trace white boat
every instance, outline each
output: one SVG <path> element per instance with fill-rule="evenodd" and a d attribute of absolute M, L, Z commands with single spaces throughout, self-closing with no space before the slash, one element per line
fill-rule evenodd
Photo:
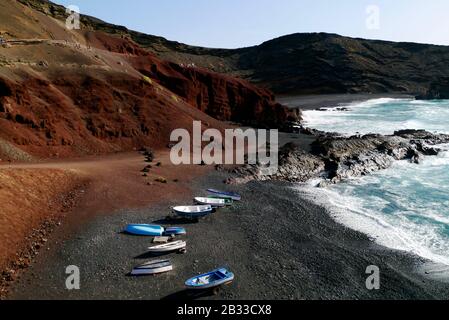
<path fill-rule="evenodd" d="M 226 200 L 224 199 L 216 198 L 198 197 L 197 197 L 193 200 L 197 203 L 201 205 L 209 205 L 213 207 L 222 207 L 226 206 Z"/>
<path fill-rule="evenodd" d="M 137 276 L 140 275 L 151 275 L 163 273 L 171 271 L 173 267 L 169 260 L 153 260 L 155 261 L 150 261 L 138 266 L 137 266 L 132 270 L 131 275 Z"/>
<path fill-rule="evenodd" d="M 208 205 L 201 205 L 197 206 L 178 206 L 173 208 L 173 211 L 179 216 L 192 219 L 204 217 L 212 213 L 212 206 Z"/>
<path fill-rule="evenodd" d="M 185 249 L 186 245 L 186 241 L 173 241 L 175 242 L 171 242 L 164 244 L 153 246 L 148 248 L 148 251 L 152 253 L 165 253 L 175 251 L 179 251 Z"/>

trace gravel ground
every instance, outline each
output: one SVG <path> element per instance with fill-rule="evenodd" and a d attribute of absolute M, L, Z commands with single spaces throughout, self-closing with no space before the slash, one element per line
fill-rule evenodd
<path fill-rule="evenodd" d="M 365 236 L 335 223 L 325 210 L 303 199 L 289 184 L 253 182 L 247 185 L 233 188 L 243 194 L 243 201 L 227 209 L 223 209 L 197 224 L 179 224 L 187 228 L 188 253 L 182 255 L 174 254 L 168 255 L 174 266 L 174 271 L 163 275 L 135 278 L 127 275 L 133 266 L 152 258 L 144 255 L 146 247 L 150 245 L 150 239 L 125 235 L 120 232 L 127 223 L 165 223 L 164 219 L 176 202 L 160 204 L 144 210 L 135 211 L 127 210 L 100 217 L 90 222 L 81 230 L 54 243 L 50 249 L 42 252 L 34 265 L 16 283 L 12 289 L 9 299 L 223 299 L 446 299 L 449 295 L 449 284 L 426 277 L 421 267 L 426 263 L 419 259 L 375 245 Z M 227 266 L 236 274 L 235 282 L 213 297 L 207 293 L 195 296 L 183 289 L 183 282 L 190 277 L 220 266 Z M 195 181 L 195 188 L 200 195 L 205 187 L 222 187 L 225 173 L 213 172 Z M 79 266 L 81 273 L 81 289 L 72 291 L 65 290 L 65 268 L 69 265 Z M 381 288 L 377 291 L 368 291 L 365 285 L 366 277 L 365 270 L 368 265 L 376 265 L 380 268 Z M 182 194 L 179 198 L 186 202 L 192 195 Z"/>

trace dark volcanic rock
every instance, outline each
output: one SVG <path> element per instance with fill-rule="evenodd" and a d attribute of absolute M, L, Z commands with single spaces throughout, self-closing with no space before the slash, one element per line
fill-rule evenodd
<path fill-rule="evenodd" d="M 439 79 L 431 84 L 428 90 L 425 91 L 425 93 L 420 95 L 416 96 L 416 99 L 421 100 L 447 99 L 449 99 L 449 78 L 441 78 L 443 79 Z"/>
<path fill-rule="evenodd" d="M 306 153 L 293 144 L 288 144 L 279 151 L 279 170 L 273 175 L 263 175 L 260 167 L 247 165 L 235 171 L 240 177 L 230 179 L 227 183 L 242 183 L 254 180 L 279 180 L 293 182 L 304 182 L 316 178 L 324 179 L 320 184 L 335 183 L 348 178 L 366 175 L 390 167 L 395 160 L 408 160 L 418 164 L 422 157 L 437 155 L 440 151 L 432 145 L 449 142 L 449 135 L 434 134 L 421 130 L 403 130 L 387 136 L 372 134 L 363 136 L 343 137 L 337 137 L 332 134 L 320 134 L 313 143 L 311 153 Z"/>

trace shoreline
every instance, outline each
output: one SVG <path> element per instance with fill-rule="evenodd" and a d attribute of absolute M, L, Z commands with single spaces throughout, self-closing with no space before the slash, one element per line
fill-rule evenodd
<path fill-rule="evenodd" d="M 236 275 L 236 281 L 221 292 L 219 296 L 204 296 L 200 299 L 256 299 L 313 299 L 444 299 L 449 293 L 449 284 L 431 279 L 421 270 L 428 263 L 419 257 L 382 247 L 371 241 L 367 236 L 346 227 L 334 221 L 326 209 L 300 197 L 293 188 L 295 184 L 276 182 L 251 182 L 247 185 L 233 186 L 234 190 L 242 194 L 243 201 L 228 209 L 223 209 L 197 224 L 179 224 L 187 229 L 188 252 L 184 255 L 173 254 L 167 256 L 175 266 L 172 272 L 158 276 L 137 278 L 126 276 L 132 267 L 152 258 L 143 254 L 151 239 L 126 235 L 119 233 L 127 223 L 165 223 L 164 218 L 169 212 L 171 206 L 181 201 L 186 202 L 194 195 L 199 194 L 207 187 L 223 187 L 222 181 L 229 175 L 224 172 L 213 171 L 193 181 L 192 192 L 141 210 L 123 210 L 95 218 L 73 237 L 59 244 L 59 248 L 46 251 L 25 275 L 16 283 L 8 299 L 176 299 L 189 300 L 194 298 L 183 288 L 184 281 L 191 276 L 221 266 L 228 266 Z M 69 291 L 64 288 L 65 278 L 64 267 L 73 264 L 79 266 L 82 277 L 81 290 Z M 381 289 L 372 291 L 366 289 L 366 268 L 370 265 L 378 265 L 381 271 Z"/>
<path fill-rule="evenodd" d="M 449 295 L 448 270 L 415 255 L 380 246 L 366 235 L 351 229 L 333 220 L 331 212 L 324 207 L 301 196 L 293 189 L 296 184 L 276 181 L 252 181 L 242 185 L 227 186 L 222 183 L 231 176 L 228 172 L 205 169 L 196 172 L 181 191 L 160 197 L 155 201 L 143 201 L 140 209 L 126 209 L 127 206 L 111 207 L 100 214 L 88 215 L 77 228 L 69 228 L 74 218 L 72 214 L 66 222 L 67 226 L 56 231 L 49 246 L 37 258 L 35 262 L 13 285 L 8 299 L 179 299 L 186 300 L 195 299 L 183 287 L 184 281 L 194 275 L 208 271 L 220 266 L 227 266 L 236 274 L 236 281 L 217 296 L 204 296 L 200 299 L 313 299 L 381 299 L 445 299 Z M 242 194 L 243 201 L 228 209 L 223 209 L 197 224 L 179 224 L 187 229 L 188 252 L 184 255 L 169 255 L 175 268 L 172 272 L 154 277 L 133 278 L 127 275 L 134 266 L 152 258 L 144 254 L 146 249 L 151 243 L 149 238 L 127 236 L 120 232 L 127 223 L 154 223 L 168 225 L 165 219 L 172 206 L 191 203 L 193 196 L 205 195 L 205 188 L 232 189 Z M 79 265 L 82 276 L 81 291 L 66 291 L 64 268 L 69 265 Z M 370 265 L 378 265 L 381 271 L 381 290 L 370 291 L 366 287 L 366 268 Z M 284 134 L 280 139 L 284 143 L 293 138 L 305 150 L 312 141 L 310 135 Z M 194 168 L 182 168 L 179 172 L 188 173 Z M 71 233 L 64 234 L 68 227 Z M 137 172 L 134 179 L 141 175 Z"/>

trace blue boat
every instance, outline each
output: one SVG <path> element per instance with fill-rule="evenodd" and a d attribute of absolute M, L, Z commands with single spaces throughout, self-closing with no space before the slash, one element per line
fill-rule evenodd
<path fill-rule="evenodd" d="M 124 231 L 130 234 L 144 236 L 162 236 L 164 232 L 164 228 L 161 226 L 145 224 L 128 224 Z"/>
<path fill-rule="evenodd" d="M 186 229 L 181 227 L 170 227 L 165 229 L 163 233 L 164 236 L 172 236 L 185 235 L 186 233 Z"/>
<path fill-rule="evenodd" d="M 216 196 L 224 198 L 229 198 L 235 201 L 239 201 L 241 200 L 241 196 L 239 194 L 232 192 L 227 192 L 214 189 L 207 189 L 208 192 L 213 195 Z"/>
<path fill-rule="evenodd" d="M 189 279 L 185 282 L 185 286 L 190 289 L 206 289 L 218 287 L 222 285 L 231 283 L 234 279 L 234 274 L 225 268 L 219 268 L 208 273 L 193 277 Z"/>
<path fill-rule="evenodd" d="M 198 219 L 206 216 L 212 213 L 214 211 L 213 210 L 212 206 L 208 205 L 200 205 L 196 206 L 178 206 L 173 208 L 174 213 L 179 216 L 184 218 L 191 219 Z"/>

